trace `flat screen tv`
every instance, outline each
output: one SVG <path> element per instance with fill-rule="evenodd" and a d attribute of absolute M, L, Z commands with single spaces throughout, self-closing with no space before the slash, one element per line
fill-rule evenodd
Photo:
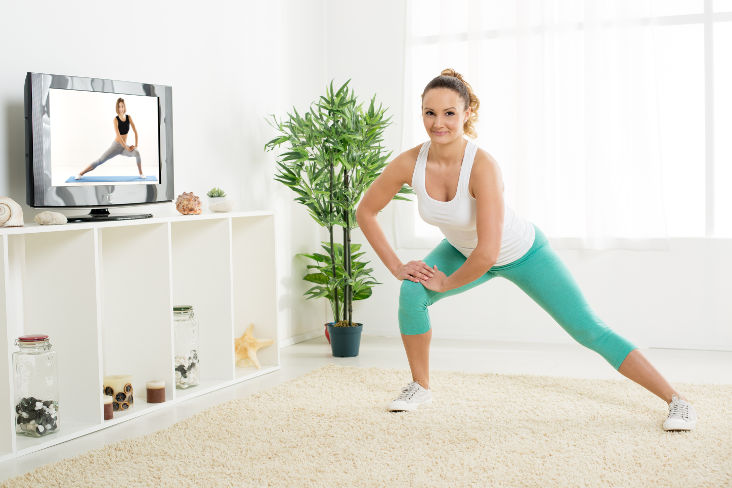
<path fill-rule="evenodd" d="M 151 217 L 150 214 L 123 215 L 109 212 L 110 207 L 170 202 L 174 199 L 172 92 L 171 86 L 96 78 L 28 72 L 25 79 L 26 193 L 28 206 L 45 208 L 92 208 L 89 214 L 76 217 L 67 217 L 69 221 L 87 221 Z"/>

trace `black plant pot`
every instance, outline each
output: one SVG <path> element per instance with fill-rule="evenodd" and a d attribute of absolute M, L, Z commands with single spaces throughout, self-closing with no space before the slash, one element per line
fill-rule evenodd
<path fill-rule="evenodd" d="M 338 357 L 353 357 L 358 356 L 362 329 L 362 324 L 358 322 L 355 326 L 343 327 L 335 327 L 333 322 L 327 324 L 330 337 L 330 342 L 333 356 Z"/>

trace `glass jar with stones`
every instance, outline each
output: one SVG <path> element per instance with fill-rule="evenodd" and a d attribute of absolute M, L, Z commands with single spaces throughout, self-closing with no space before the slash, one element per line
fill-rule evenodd
<path fill-rule="evenodd" d="M 183 389 L 198 385 L 199 383 L 199 360 L 198 356 L 199 344 L 199 339 L 198 322 L 194 313 L 193 306 L 189 305 L 180 305 L 174 307 L 174 343 L 176 388 Z"/>
<path fill-rule="evenodd" d="M 16 433 L 33 437 L 40 437 L 57 431 L 59 427 L 59 403 L 58 374 L 56 353 L 47 335 L 27 335 L 16 338 L 15 344 L 19 348 L 13 354 L 15 419 Z"/>

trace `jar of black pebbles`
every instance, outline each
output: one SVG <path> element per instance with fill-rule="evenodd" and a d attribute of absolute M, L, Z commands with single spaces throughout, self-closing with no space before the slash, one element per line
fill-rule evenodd
<path fill-rule="evenodd" d="M 16 430 L 18 434 L 36 437 L 43 436 L 57 431 L 59 427 L 59 401 L 58 376 L 56 352 L 53 348 L 47 335 L 27 335 L 16 338 L 15 344 L 19 348 L 13 354 L 15 412 L 16 416 Z"/>
<path fill-rule="evenodd" d="M 174 307 L 174 343 L 176 388 L 183 389 L 198 385 L 199 383 L 199 360 L 198 356 L 199 344 L 199 327 L 192 305 L 180 305 Z"/>

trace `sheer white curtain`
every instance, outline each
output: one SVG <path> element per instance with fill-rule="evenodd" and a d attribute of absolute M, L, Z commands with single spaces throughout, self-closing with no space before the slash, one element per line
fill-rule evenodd
<path fill-rule="evenodd" d="M 472 85 L 481 101 L 477 143 L 496 158 L 503 172 L 506 203 L 565 246 L 593 249 L 627 248 L 642 249 L 666 249 L 669 243 L 664 208 L 664 188 L 660 155 L 656 60 L 654 36 L 656 27 L 650 0 L 600 0 L 434 1 L 415 0 L 408 4 L 405 66 L 404 149 L 428 139 L 421 122 L 420 95 L 427 82 L 448 66 L 462 73 Z M 440 238 L 438 233 L 419 220 L 415 203 L 398 202 L 396 231 L 399 247 L 430 247 Z"/>

